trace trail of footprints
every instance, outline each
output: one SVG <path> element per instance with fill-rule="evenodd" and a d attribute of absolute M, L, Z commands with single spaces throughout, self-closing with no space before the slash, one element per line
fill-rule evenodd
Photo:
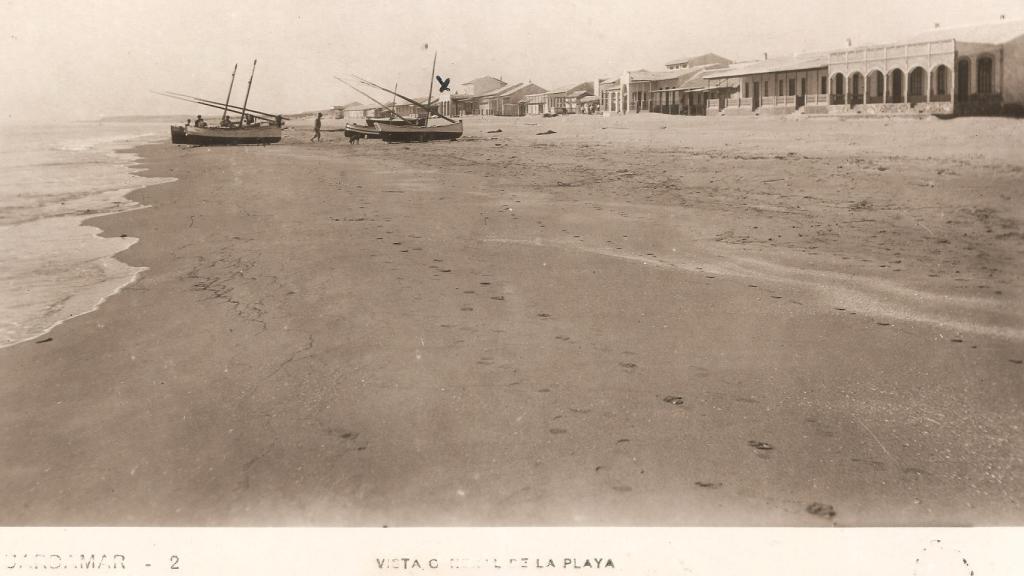
<path fill-rule="evenodd" d="M 397 230 L 387 229 L 390 219 L 386 218 L 380 222 L 373 215 L 341 219 L 332 217 L 331 220 L 349 224 L 374 223 L 377 231 L 376 241 L 386 242 L 398 234 Z M 485 297 L 498 304 L 505 301 L 505 294 L 495 294 L 493 280 L 479 280 L 474 288 L 454 288 L 469 297 Z M 403 239 L 390 240 L 390 245 L 401 254 L 424 253 L 424 248 L 417 243 L 424 237 L 410 233 Z M 612 444 L 613 453 L 626 458 L 633 467 L 636 474 L 643 475 L 646 471 L 629 453 L 630 438 L 617 438 Z M 767 460 L 777 447 L 762 439 L 753 438 L 745 441 L 753 456 Z M 808 513 L 830 521 L 838 514 L 831 505 L 812 501 L 804 509 Z M 553 417 L 548 432 L 553 438 L 571 437 L 572 424 L 554 423 L 564 418 L 566 414 L 560 413 Z M 431 257 L 427 267 L 435 281 L 453 272 L 452 268 L 447 266 L 443 258 Z M 677 394 L 668 394 L 659 399 L 670 410 L 686 410 L 689 406 L 686 398 Z M 621 474 L 609 479 L 609 488 L 618 493 L 630 493 L 634 489 Z M 725 484 L 714 479 L 701 478 L 692 482 L 699 489 L 720 490 Z M 618 369 L 628 375 L 637 373 L 641 367 L 631 359 L 617 362 Z M 772 290 L 750 283 L 747 288 L 765 290 L 773 301 L 786 298 Z M 570 407 L 567 414 L 577 417 L 585 417 L 591 410 L 587 408 Z M 603 464 L 595 467 L 593 472 L 612 475 L 614 466 Z M 545 310 L 533 313 L 538 321 L 550 320 L 553 315 Z M 583 242 L 583 236 L 562 228 L 561 232 L 576 241 Z M 559 334 L 553 337 L 563 343 L 572 343 L 571 335 Z M 465 304 L 460 307 L 460 312 L 470 313 L 476 310 L 475 305 Z M 485 356 L 477 362 L 481 365 L 488 366 L 493 364 L 493 358 Z M 853 315 L 858 314 L 843 307 L 834 307 L 832 311 Z M 614 240 L 608 239 L 604 241 L 619 251 L 625 249 Z M 654 252 L 637 252 L 637 256 L 659 259 Z M 706 369 L 695 367 L 697 377 L 707 377 L 709 373 Z M 757 399 L 737 397 L 736 402 L 755 404 Z M 964 338 L 953 338 L 948 341 L 953 344 L 965 344 Z M 705 273 L 704 280 L 717 280 L 717 274 Z M 541 394 L 550 394 L 551 388 L 543 387 L 535 390 Z M 822 436 L 832 436 L 831 430 L 814 430 Z M 892 326 L 890 322 L 877 321 L 876 325 L 883 328 Z M 1010 358 L 1011 363 L 1024 365 L 1024 359 Z M 547 227 L 542 220 L 536 220 L 535 224 L 541 229 Z M 458 324 L 444 323 L 441 328 L 455 328 Z M 787 304 L 804 305 L 797 300 L 789 299 Z M 506 204 L 501 211 L 512 213 Z M 622 235 L 622 240 L 629 241 L 629 235 Z M 519 380 L 507 385 L 520 385 Z M 816 423 L 811 417 L 807 422 Z M 358 434 L 353 432 L 353 440 Z"/>

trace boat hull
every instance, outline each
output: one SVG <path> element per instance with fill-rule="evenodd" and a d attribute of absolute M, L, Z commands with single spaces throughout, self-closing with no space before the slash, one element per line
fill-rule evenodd
<path fill-rule="evenodd" d="M 373 127 L 355 124 L 346 124 L 344 131 L 344 136 L 349 139 L 364 138 L 379 139 L 381 135 L 378 129 Z"/>
<path fill-rule="evenodd" d="M 410 123 L 400 118 L 380 118 L 368 117 L 366 120 L 368 126 L 372 128 L 376 127 L 378 124 L 397 125 L 404 125 L 427 126 L 427 117 L 421 117 L 413 118 Z"/>
<path fill-rule="evenodd" d="M 281 140 L 281 128 L 274 126 L 254 126 L 225 128 L 219 127 L 198 128 L 190 126 L 171 126 L 171 141 L 175 144 L 198 145 L 204 146 L 217 145 L 256 145 L 276 143 Z"/>
<path fill-rule="evenodd" d="M 397 125 L 389 125 L 383 124 L 379 126 L 381 137 L 385 142 L 422 142 L 438 140 L 454 140 L 462 136 L 463 132 L 462 122 L 445 125 L 421 127 L 417 126 Z"/>

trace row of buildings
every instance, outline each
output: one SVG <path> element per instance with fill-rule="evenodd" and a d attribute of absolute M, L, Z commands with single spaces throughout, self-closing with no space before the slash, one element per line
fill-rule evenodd
<path fill-rule="evenodd" d="M 597 111 L 597 99 L 593 94 L 594 82 L 583 82 L 550 91 L 531 82 L 508 83 L 499 78 L 484 76 L 456 86 L 454 90 L 445 92 L 431 100 L 430 105 L 441 114 L 451 117 L 469 115 L 520 116 L 535 114 L 570 114 Z M 334 106 L 335 117 L 356 120 L 385 113 L 384 109 L 376 104 L 366 105 L 359 102 L 353 102 L 342 106 Z M 422 107 L 396 100 L 388 106 L 403 116 L 416 116 L 422 112 Z M 427 97 L 413 98 L 425 107 L 428 103 Z"/>
<path fill-rule="evenodd" d="M 854 46 L 823 52 L 739 62 L 711 53 L 669 61 L 661 71 L 631 70 L 614 77 L 581 82 L 550 91 L 530 82 L 511 84 L 490 76 L 474 79 L 442 94 L 433 104 L 445 116 L 555 114 L 600 112 L 606 114 L 647 113 L 698 115 L 729 115 L 803 112 L 809 114 L 934 114 L 939 115 L 1024 114 L 1024 20 L 1009 21 L 1002 19 L 990 24 L 933 30 L 899 42 Z M 337 115 L 355 119 L 382 111 L 356 103 L 338 109 Z M 414 105 L 398 106 L 399 114 L 417 114 Z"/>

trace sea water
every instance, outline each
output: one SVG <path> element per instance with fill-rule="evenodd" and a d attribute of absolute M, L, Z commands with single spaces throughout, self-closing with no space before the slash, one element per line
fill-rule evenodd
<path fill-rule="evenodd" d="M 124 198 L 127 193 L 140 187 L 174 180 L 169 178 L 148 178 L 137 175 L 136 156 L 124 150 L 133 146 L 166 138 L 167 125 L 151 123 L 79 123 L 62 125 L 0 126 L 0 348 L 37 337 L 63 321 L 95 309 L 103 300 L 133 281 L 142 268 L 131 267 L 115 259 L 114 255 L 132 245 L 137 239 L 128 237 L 101 238 L 97 227 L 82 225 L 84 219 L 143 207 Z"/>

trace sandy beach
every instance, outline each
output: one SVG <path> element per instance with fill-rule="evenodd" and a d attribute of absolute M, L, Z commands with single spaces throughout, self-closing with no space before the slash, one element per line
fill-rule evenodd
<path fill-rule="evenodd" d="M 178 179 L 131 193 L 130 199 L 149 208 L 89 220 L 108 236 L 140 239 L 117 259 L 146 270 L 96 311 L 65 322 L 42 338 L 0 350 L 2 400 L 0 523 L 7 525 L 328 525 L 332 526 L 561 525 L 1003 525 L 1024 523 L 1024 267 L 1024 122 L 1005 119 L 690 118 L 646 114 L 629 117 L 467 118 L 461 141 L 418 145 L 349 144 L 338 131 L 311 145 L 307 126 L 294 125 L 279 146 L 192 148 L 163 144 L 140 147 L 144 175 Z"/>

